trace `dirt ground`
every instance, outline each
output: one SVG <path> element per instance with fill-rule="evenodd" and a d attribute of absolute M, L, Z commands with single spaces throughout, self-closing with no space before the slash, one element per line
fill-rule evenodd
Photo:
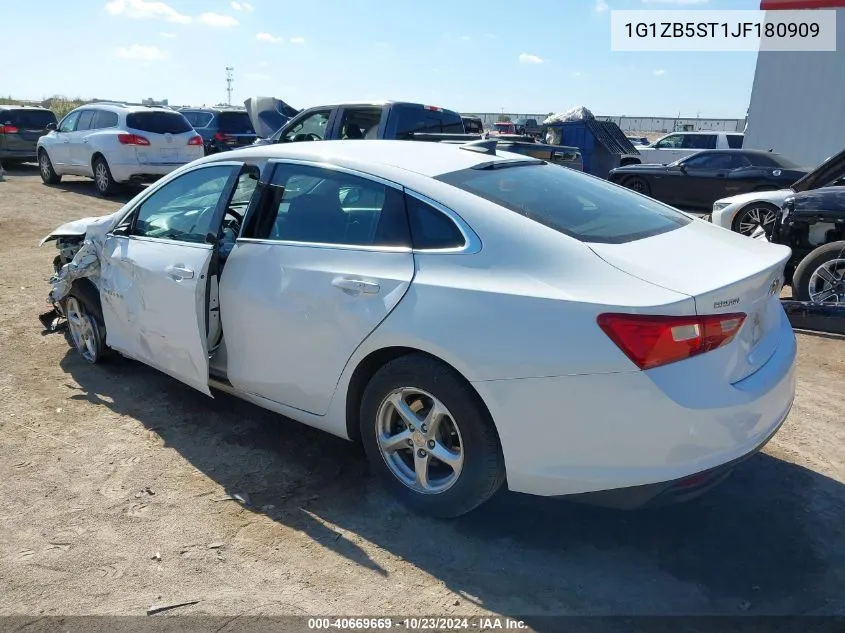
<path fill-rule="evenodd" d="M 743 464 L 721 487 L 692 504 L 628 513 L 503 493 L 472 515 L 448 523 L 414 516 L 390 499 L 370 475 L 362 454 L 355 446 L 221 394 L 212 400 L 143 365 L 120 359 L 92 368 L 71 351 L 63 334 L 46 334 L 37 316 L 44 312 L 53 247 L 37 248 L 38 239 L 63 221 L 110 212 L 120 203 L 96 198 L 91 181 L 69 178 L 56 187 L 42 186 L 34 166 L 10 170 L 0 186 L 0 614 L 143 614 L 151 604 L 199 600 L 179 614 L 525 614 L 845 614 L 845 340 L 800 334 L 798 397 L 788 422 L 763 453 Z"/>

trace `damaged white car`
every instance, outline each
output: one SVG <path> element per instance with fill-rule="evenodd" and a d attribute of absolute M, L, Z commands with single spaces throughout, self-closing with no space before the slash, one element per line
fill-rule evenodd
<path fill-rule="evenodd" d="M 50 300 L 66 315 L 73 344 L 91 364 L 114 351 L 152 366 L 207 394 L 217 388 L 309 425 L 362 443 L 372 464 L 392 489 L 413 507 L 437 516 L 458 516 L 486 500 L 506 481 L 511 490 L 546 496 L 572 496 L 623 507 L 694 497 L 723 479 L 736 462 L 756 452 L 782 425 L 794 398 L 795 338 L 778 299 L 788 248 L 743 238 L 605 181 L 524 156 L 496 152 L 495 143 L 444 144 L 361 140 L 262 146 L 205 157 L 167 176 L 110 216 L 67 224 L 46 238 L 60 249 Z M 702 275 L 698 262 L 713 264 Z"/>

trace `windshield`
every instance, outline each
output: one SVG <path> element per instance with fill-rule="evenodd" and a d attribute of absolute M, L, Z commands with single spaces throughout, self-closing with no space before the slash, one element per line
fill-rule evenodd
<path fill-rule="evenodd" d="M 540 162 L 532 162 L 500 168 L 482 169 L 472 168 L 440 175 L 437 179 L 499 205 L 550 228 L 584 242 L 609 243 L 623 243 L 657 235 L 677 229 L 690 223 L 691 219 L 677 210 L 618 186 L 571 169 Z"/>

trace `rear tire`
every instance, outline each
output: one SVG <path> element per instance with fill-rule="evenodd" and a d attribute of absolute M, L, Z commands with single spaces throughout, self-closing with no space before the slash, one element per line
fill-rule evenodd
<path fill-rule="evenodd" d="M 812 301 L 816 303 L 845 304 L 845 241 L 837 241 L 820 246 L 803 258 L 796 268 L 792 278 L 792 287 L 794 299 L 801 301 Z"/>
<path fill-rule="evenodd" d="M 118 189 L 118 184 L 113 178 L 109 167 L 105 158 L 101 156 L 97 156 L 93 161 L 92 166 L 94 177 L 94 183 L 98 193 L 104 197 L 110 197 L 116 194 Z"/>
<path fill-rule="evenodd" d="M 634 176 L 627 179 L 624 183 L 626 187 L 646 196 L 651 196 L 651 189 L 649 183 L 643 178 L 638 176 Z"/>
<path fill-rule="evenodd" d="M 443 363 L 423 354 L 410 354 L 389 362 L 375 373 L 365 389 L 360 409 L 360 428 L 363 445 L 372 467 L 395 496 L 414 509 L 427 515 L 444 518 L 455 517 L 469 512 L 491 497 L 501 486 L 505 478 L 504 458 L 493 423 L 477 394 L 461 375 Z M 434 410 L 441 414 L 428 416 Z"/>
<path fill-rule="evenodd" d="M 43 183 L 49 185 L 54 185 L 60 183 L 61 179 L 61 175 L 57 174 L 54 169 L 52 163 L 46 150 L 41 149 L 38 154 L 38 158 L 39 170 Z"/>

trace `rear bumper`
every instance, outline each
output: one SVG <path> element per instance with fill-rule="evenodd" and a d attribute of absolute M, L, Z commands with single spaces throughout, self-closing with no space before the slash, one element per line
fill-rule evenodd
<path fill-rule="evenodd" d="M 777 348 L 767 362 L 751 375 L 731 385 L 706 366 L 719 360 L 704 358 L 720 350 L 654 370 L 472 383 L 487 405 L 496 424 L 503 450 L 510 490 L 544 496 L 563 496 L 626 488 L 641 500 L 653 497 L 695 474 L 710 473 L 756 451 L 777 431 L 790 411 L 795 391 L 796 341 L 787 316 L 781 312 Z M 633 488 L 651 485 L 656 487 L 638 492 Z"/>
<path fill-rule="evenodd" d="M 184 165 L 187 162 L 155 164 L 141 164 L 136 162 L 129 164 L 116 164 L 108 163 L 113 177 L 117 182 L 151 182 L 166 175 Z"/>
<path fill-rule="evenodd" d="M 0 161 L 5 160 L 28 161 L 35 162 L 37 159 L 37 151 L 35 145 L 31 148 L 20 150 L 16 150 L 0 149 Z"/>

